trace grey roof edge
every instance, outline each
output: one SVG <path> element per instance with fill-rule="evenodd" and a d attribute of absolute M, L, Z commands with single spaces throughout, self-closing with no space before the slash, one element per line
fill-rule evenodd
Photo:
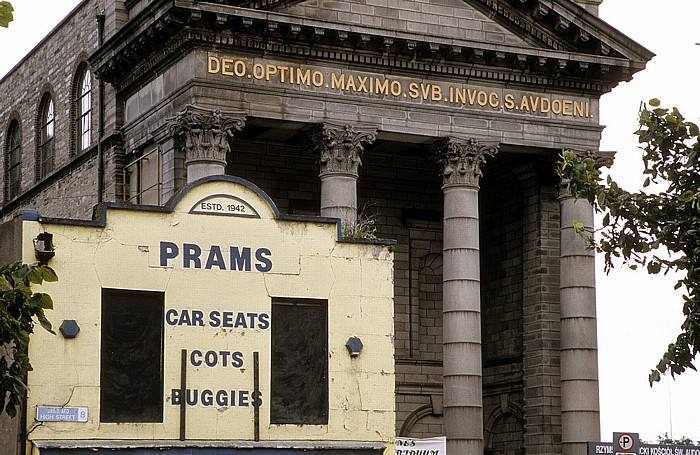
<path fill-rule="evenodd" d="M 570 19 L 580 26 L 584 24 L 592 27 L 597 31 L 602 33 L 595 34 L 598 39 L 606 38 L 605 44 L 610 46 L 622 53 L 629 58 L 635 58 L 641 61 L 647 62 L 653 58 L 656 54 L 635 41 L 599 17 L 591 13 L 581 6 L 570 0 L 538 0 L 542 3 L 547 3 L 551 5 L 551 9 L 564 17 Z"/>

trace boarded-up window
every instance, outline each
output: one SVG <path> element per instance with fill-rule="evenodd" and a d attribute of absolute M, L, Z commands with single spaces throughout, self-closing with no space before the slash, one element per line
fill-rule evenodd
<path fill-rule="evenodd" d="M 272 307 L 271 337 L 272 341 L 270 419 L 272 424 L 328 424 L 328 339 L 327 302 L 315 300 L 285 300 L 274 300 Z"/>
<path fill-rule="evenodd" d="M 102 289 L 100 398 L 100 422 L 162 422 L 163 418 L 163 325 L 164 293 L 152 292 Z"/>

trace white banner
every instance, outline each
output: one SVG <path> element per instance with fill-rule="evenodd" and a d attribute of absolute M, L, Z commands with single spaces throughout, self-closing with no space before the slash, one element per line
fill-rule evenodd
<path fill-rule="evenodd" d="M 440 437 L 437 437 L 421 439 L 413 438 L 395 438 L 395 447 L 396 455 L 446 455 L 446 439 L 445 435 Z"/>

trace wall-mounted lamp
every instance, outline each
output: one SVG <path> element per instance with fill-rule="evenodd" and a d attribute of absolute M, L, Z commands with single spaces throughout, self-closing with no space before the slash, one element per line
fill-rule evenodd
<path fill-rule="evenodd" d="M 355 337 L 350 337 L 346 343 L 346 347 L 351 357 L 358 357 L 363 347 L 363 343 L 359 338 Z"/>
<path fill-rule="evenodd" d="M 39 233 L 34 240 L 35 255 L 40 264 L 47 264 L 49 260 L 55 256 L 54 247 L 52 241 L 53 235 L 47 232 Z"/>

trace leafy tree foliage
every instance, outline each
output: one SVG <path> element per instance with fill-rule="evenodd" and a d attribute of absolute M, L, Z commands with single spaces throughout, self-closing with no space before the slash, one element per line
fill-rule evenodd
<path fill-rule="evenodd" d="M 4 411 L 11 417 L 15 416 L 27 387 L 25 383 L 26 373 L 32 369 L 28 357 L 29 336 L 33 331 L 35 317 L 46 331 L 54 333 L 51 326 L 44 313 L 44 309 L 52 309 L 53 303 L 49 295 L 44 293 L 34 293 L 31 289 L 31 284 L 40 284 L 44 281 L 51 282 L 58 280 L 56 274 L 50 267 L 43 265 L 28 265 L 17 262 L 0 266 L 0 352 L 2 356 L 0 360 L 0 414 Z"/>
<path fill-rule="evenodd" d="M 687 445 L 691 446 L 694 445 L 694 441 L 686 436 L 682 436 L 681 438 L 676 439 L 670 438 L 666 431 L 663 435 L 658 435 L 657 440 L 658 444 L 663 445 Z"/>
<path fill-rule="evenodd" d="M 14 9 L 9 1 L 0 1 L 0 27 L 8 28 L 9 24 L 13 19 L 13 14 Z"/>
<path fill-rule="evenodd" d="M 674 288 L 684 288 L 683 322 L 680 333 L 649 376 L 650 385 L 660 380 L 661 374 L 670 371 L 672 378 L 690 368 L 695 370 L 694 361 L 700 345 L 700 149 L 698 125 L 686 120 L 676 108 L 669 109 L 661 108 L 658 100 L 654 99 L 641 107 L 639 117 L 639 130 L 635 132 L 642 150 L 646 178 L 644 188 L 655 182 L 665 189 L 651 193 L 643 191 L 630 192 L 621 188 L 610 177 L 604 185 L 593 159 L 565 150 L 558 164 L 559 176 L 570 181 L 570 187 L 574 195 L 588 199 L 597 211 L 605 214 L 598 241 L 591 240 L 593 247 L 604 256 L 606 273 L 619 261 L 633 269 L 643 266 L 650 275 L 675 271 L 682 275 Z"/>

